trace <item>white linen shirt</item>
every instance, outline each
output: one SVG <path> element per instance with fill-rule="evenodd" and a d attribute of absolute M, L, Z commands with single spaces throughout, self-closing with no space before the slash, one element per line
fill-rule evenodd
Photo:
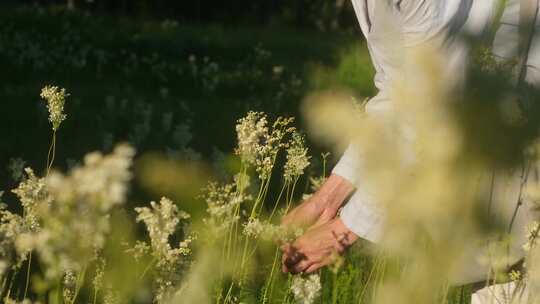
<path fill-rule="evenodd" d="M 366 106 L 366 115 L 382 115 L 392 110 L 392 101 L 389 97 L 392 79 L 398 75 L 403 49 L 420 45 L 427 42 L 438 45 L 448 60 L 448 68 L 454 72 L 446 73 L 455 79 L 447 79 L 458 82 L 463 80 L 468 51 L 466 45 L 458 39 L 461 33 L 482 34 L 493 21 L 499 0 L 352 0 L 353 5 L 362 31 L 366 39 L 368 49 L 376 72 L 374 80 L 378 92 L 376 96 L 370 99 Z M 376 242 L 382 237 L 384 224 L 384 211 L 376 203 L 376 199 L 362 187 L 363 180 L 370 177 L 363 174 L 362 158 L 357 148 L 352 143 L 344 153 L 332 172 L 350 181 L 357 189 L 341 211 L 340 216 L 345 225 L 361 238 Z M 519 0 L 509 0 L 502 16 L 500 27 L 496 34 L 493 47 L 493 55 L 505 58 L 513 56 L 519 40 L 518 28 L 519 24 Z M 529 54 L 526 81 L 533 84 L 540 84 L 540 36 L 535 34 Z M 536 29 L 540 29 L 540 18 L 537 18 Z M 387 25 L 390 20 L 396 23 L 393 27 Z"/>

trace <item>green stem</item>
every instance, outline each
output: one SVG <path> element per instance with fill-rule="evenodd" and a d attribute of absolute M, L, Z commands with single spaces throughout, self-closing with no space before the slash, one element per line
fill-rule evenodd
<path fill-rule="evenodd" d="M 337 302 L 337 290 L 338 286 L 337 281 L 337 271 L 333 273 L 333 278 L 332 295 L 332 304 L 336 304 Z"/>
<path fill-rule="evenodd" d="M 75 303 L 77 298 L 84 283 L 87 267 L 87 265 L 86 264 L 82 271 L 79 275 L 77 280 L 76 291 L 75 289 L 75 294 L 71 302 L 73 304 Z"/>
<path fill-rule="evenodd" d="M 285 190 L 288 183 L 287 183 L 283 185 L 276 201 L 273 209 L 269 217 L 269 222 L 272 219 L 276 211 L 282 196 Z"/>
<path fill-rule="evenodd" d="M 281 302 L 284 303 L 288 303 L 288 299 L 289 293 L 291 283 L 292 279 L 291 281 L 292 276 L 289 273 L 286 286 L 286 290 L 284 294 L 284 296 Z"/>
<path fill-rule="evenodd" d="M 28 264 L 27 269 L 25 286 L 24 295 L 23 299 L 26 299 L 27 294 L 30 280 L 30 276 L 32 259 L 32 251 L 30 251 L 28 260 Z"/>
<path fill-rule="evenodd" d="M 227 302 L 231 300 L 229 300 L 231 296 L 233 287 L 234 286 L 234 282 L 232 282 L 229 287 L 228 291 L 224 300 L 224 303 L 229 303 Z"/>
<path fill-rule="evenodd" d="M 17 268 L 13 270 L 13 273 L 11 277 L 9 286 L 7 292 L 6 296 L 5 297 L 6 299 L 10 298 L 11 294 L 11 291 L 13 287 L 13 284 L 15 280 L 16 276 L 18 272 L 18 268 Z"/>
<path fill-rule="evenodd" d="M 46 175 L 48 175 L 53 164 L 55 159 L 56 141 L 56 131 L 53 131 L 52 139 L 50 144 L 48 153 L 47 158 Z"/>
<path fill-rule="evenodd" d="M 145 268 L 143 271 L 143 273 L 139 276 L 138 281 L 140 281 L 144 278 L 146 274 L 153 265 L 156 260 L 155 256 Z"/>
<path fill-rule="evenodd" d="M 274 272 L 276 267 L 278 256 L 279 251 L 278 248 L 276 248 L 274 257 L 272 265 L 271 272 L 264 290 L 263 299 L 263 304 L 265 304 L 267 300 L 267 298 L 268 290 L 272 287 Z M 272 294 L 272 291 L 269 293 Z"/>
<path fill-rule="evenodd" d="M 100 289 L 94 288 L 93 300 L 93 304 L 96 304 L 97 303 L 97 299 L 98 291 Z"/>

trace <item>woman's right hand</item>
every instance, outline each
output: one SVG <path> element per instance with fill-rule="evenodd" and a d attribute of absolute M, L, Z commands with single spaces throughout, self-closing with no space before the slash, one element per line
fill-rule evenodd
<path fill-rule="evenodd" d="M 354 190 L 353 185 L 345 179 L 337 175 L 331 175 L 323 184 L 317 192 L 292 210 L 283 217 L 282 222 L 283 226 L 298 228 L 306 228 L 315 227 L 326 223 L 335 218 L 339 209 L 344 202 Z"/>

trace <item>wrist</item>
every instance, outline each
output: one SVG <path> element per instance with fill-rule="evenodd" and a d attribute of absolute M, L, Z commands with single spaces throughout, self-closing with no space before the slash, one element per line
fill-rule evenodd
<path fill-rule="evenodd" d="M 320 209 L 328 209 L 336 211 L 342 206 L 345 201 L 351 194 L 354 190 L 354 186 L 350 182 L 344 178 L 338 175 L 332 174 L 328 178 L 314 196 L 314 203 L 317 204 Z"/>

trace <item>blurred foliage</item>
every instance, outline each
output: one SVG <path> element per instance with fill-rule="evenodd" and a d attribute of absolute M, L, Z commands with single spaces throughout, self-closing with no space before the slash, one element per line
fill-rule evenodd
<path fill-rule="evenodd" d="M 304 27 L 326 31 L 331 30 L 346 29 L 350 30 L 357 28 L 356 18 L 350 1 L 342 0 L 262 0 L 206 1 L 144 0 L 19 0 L 10 2 L 14 4 L 41 5 L 54 5 L 71 9 L 76 9 L 88 12 L 127 16 L 136 16 L 148 18 L 167 18 L 178 21 L 207 22 L 233 24 L 249 24 Z"/>
<path fill-rule="evenodd" d="M 73 97 L 67 100 L 66 109 L 71 115 L 58 135 L 57 167 L 70 167 L 88 150 L 111 150 L 113 142 L 128 141 L 140 152 L 157 151 L 177 159 L 217 159 L 234 146 L 234 131 L 229 127 L 248 110 L 262 110 L 272 115 L 283 114 L 298 116 L 298 105 L 306 92 L 334 85 L 348 87 L 360 96 L 372 95 L 373 89 L 370 80 L 373 74 L 368 61 L 367 51 L 359 46 L 358 37 L 345 34 L 329 34 L 289 29 L 232 28 L 215 25 L 192 25 L 93 15 L 56 9 L 27 8 L 0 10 L 0 67 L 7 72 L 1 75 L 0 95 L 6 115 L 0 122 L 4 137 L 0 145 L 0 179 L 5 185 L 14 186 L 8 166 L 18 160 L 38 169 L 44 161 L 43 151 L 35 146 L 47 147 L 46 108 L 36 99 L 42 86 L 52 84 L 68 88 Z M 355 64 L 349 64 L 352 57 Z"/>

